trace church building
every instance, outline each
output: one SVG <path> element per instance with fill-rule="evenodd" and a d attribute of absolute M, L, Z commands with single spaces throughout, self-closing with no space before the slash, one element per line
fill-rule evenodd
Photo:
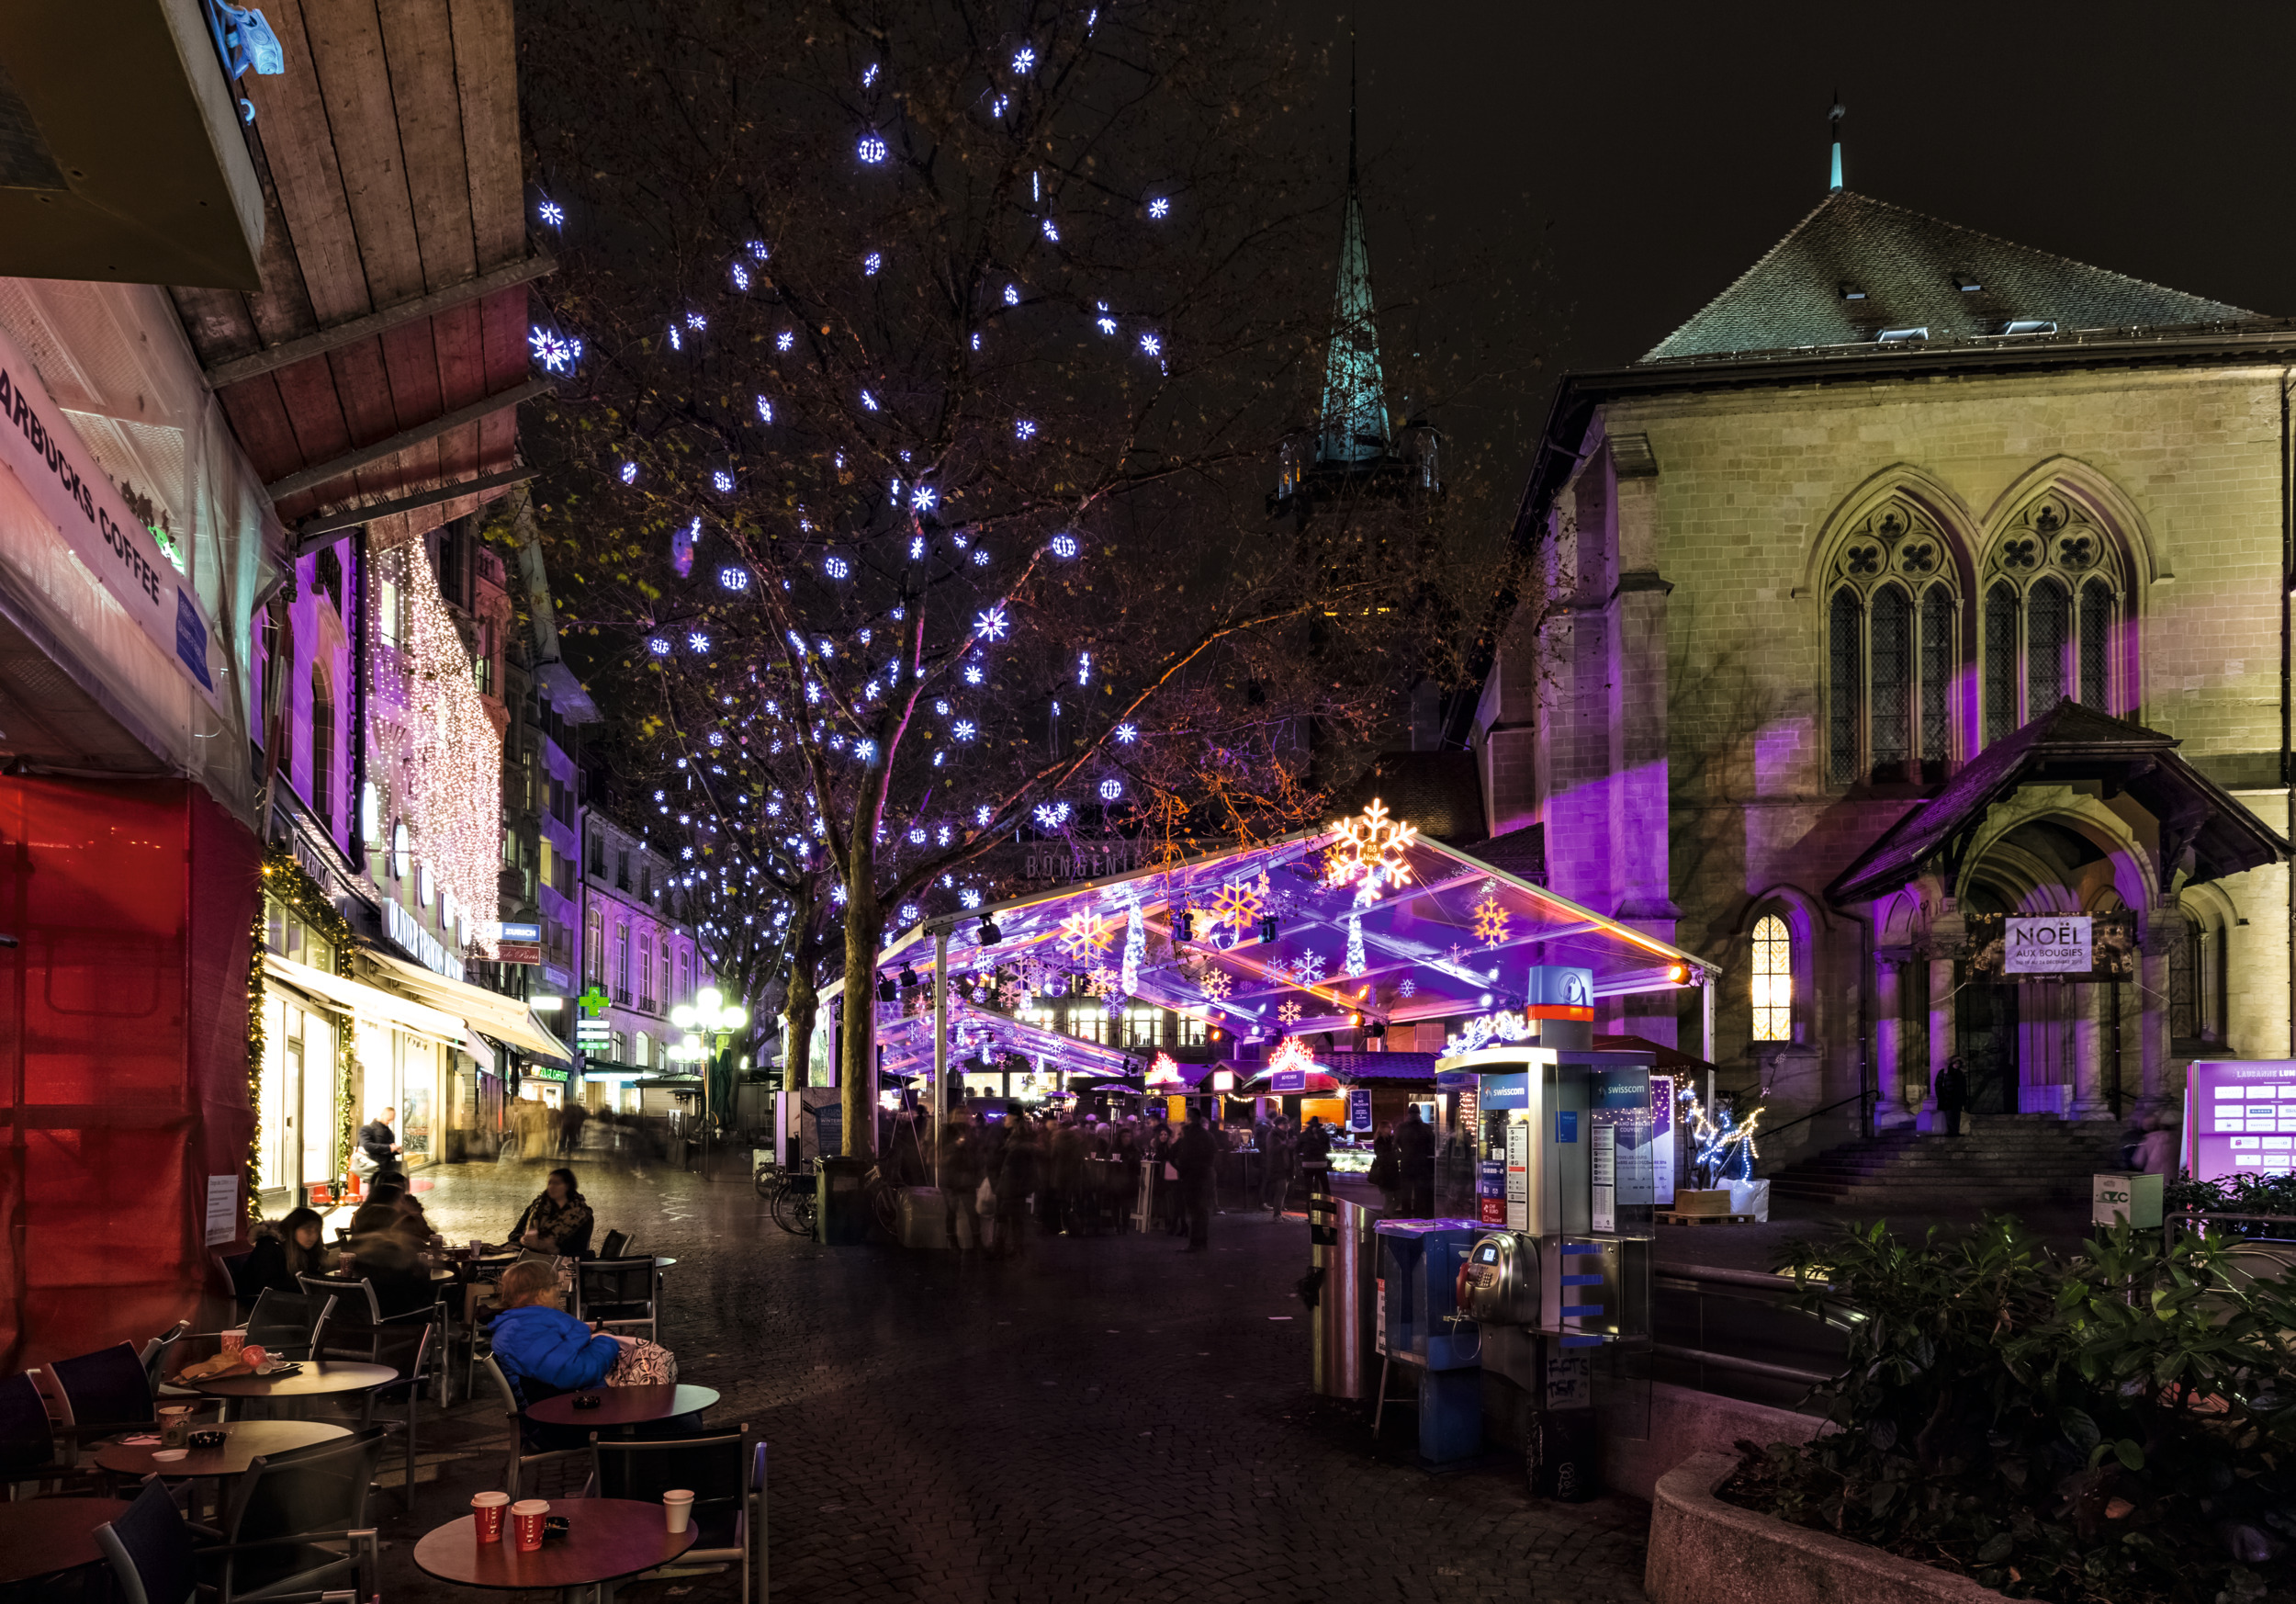
<path fill-rule="evenodd" d="M 1675 1043 L 1767 1104 L 1773 1126 L 1819 1113 L 1842 1124 L 1931 1127 L 1934 1077 L 1954 1055 L 1966 1060 L 1973 1113 L 2104 1119 L 2174 1113 L 2194 1056 L 2296 1056 L 2296 965 L 2287 862 L 2290 816 L 2290 383 L 2296 383 L 2296 323 L 2069 261 L 1837 187 L 1742 277 L 1630 367 L 1569 378 L 1548 418 L 1516 534 L 1546 558 L 1546 593 L 1513 620 L 1473 718 L 1490 833 L 1536 828 L 1553 889 L 1718 963 L 1724 979 L 1706 994 L 1613 1002 L 1601 1029 Z M 2026 974 L 2004 940 L 2012 915 L 2088 916 L 2089 967 Z"/>

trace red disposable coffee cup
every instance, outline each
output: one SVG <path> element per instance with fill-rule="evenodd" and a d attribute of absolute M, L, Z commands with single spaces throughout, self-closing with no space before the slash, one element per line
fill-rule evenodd
<path fill-rule="evenodd" d="M 543 1546 L 545 1523 L 550 1506 L 546 1500 L 530 1499 L 520 1501 L 509 1507 L 514 1546 L 521 1552 L 537 1552 Z"/>
<path fill-rule="evenodd" d="M 499 1542 L 501 1539 L 507 1510 L 511 1500 L 505 1492 L 479 1492 L 473 1497 L 471 1505 L 478 1542 L 484 1543 Z"/>

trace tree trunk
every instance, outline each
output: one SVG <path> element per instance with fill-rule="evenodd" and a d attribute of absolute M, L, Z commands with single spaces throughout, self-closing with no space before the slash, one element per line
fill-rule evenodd
<path fill-rule="evenodd" d="M 784 1002 L 784 1089 L 794 1091 L 809 1081 L 811 1044 L 818 1011 L 818 992 L 814 980 L 814 966 L 818 955 L 816 939 L 809 924 L 797 937 L 790 957 Z M 803 913 L 809 922 L 813 912 L 806 907 Z"/>
<path fill-rule="evenodd" d="M 840 1101 L 843 1112 L 843 1152 L 850 1157 L 874 1158 L 877 1081 L 874 1022 L 876 965 L 882 914 L 875 896 L 873 863 L 864 869 L 858 852 L 845 911 L 845 956 L 843 988 L 842 1044 L 839 1069 Z"/>

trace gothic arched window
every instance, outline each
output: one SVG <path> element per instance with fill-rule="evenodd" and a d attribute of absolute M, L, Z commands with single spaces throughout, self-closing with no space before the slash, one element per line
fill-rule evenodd
<path fill-rule="evenodd" d="M 1953 753 L 1950 683 L 1957 654 L 1954 634 L 1958 607 L 1945 540 L 1932 524 L 1908 505 L 1893 503 L 1862 523 L 1841 548 L 1832 563 L 1827 616 L 1829 778 L 1834 784 L 1941 779 Z"/>
<path fill-rule="evenodd" d="M 2119 713 L 2129 698 L 2120 688 L 2113 647 L 2124 593 L 2112 545 L 2071 503 L 2052 494 L 2035 502 L 1996 538 L 1986 557 L 1982 729 L 1986 744 L 2000 740 L 2068 698 L 2107 713 Z"/>
<path fill-rule="evenodd" d="M 1756 921 L 1752 935 L 1752 1039 L 1755 1043 L 1785 1042 L 1793 1040 L 1794 979 L 1791 932 L 1784 917 L 1770 913 Z"/>

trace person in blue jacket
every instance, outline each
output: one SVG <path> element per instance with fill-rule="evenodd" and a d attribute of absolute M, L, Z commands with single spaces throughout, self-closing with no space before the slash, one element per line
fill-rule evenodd
<path fill-rule="evenodd" d="M 492 1321 L 490 1340 L 495 1359 L 525 1406 L 562 1393 L 602 1386 L 625 1348 L 636 1344 L 636 1338 L 602 1333 L 560 1308 L 557 1272 L 550 1263 L 528 1259 L 510 1266 L 501 1275 L 498 1289 L 500 1306 Z"/>

